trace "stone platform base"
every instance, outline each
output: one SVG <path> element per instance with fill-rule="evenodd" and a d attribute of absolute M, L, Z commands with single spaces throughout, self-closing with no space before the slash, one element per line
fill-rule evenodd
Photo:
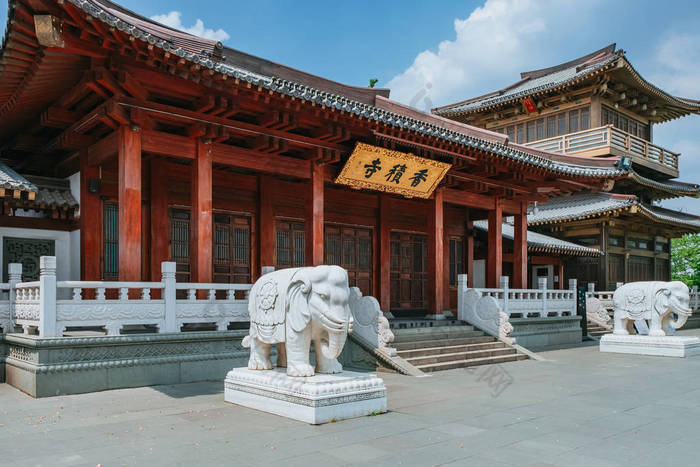
<path fill-rule="evenodd" d="M 558 345 L 574 344 L 582 342 L 582 332 L 580 322 L 581 316 L 567 316 L 559 317 L 554 316 L 542 318 L 510 318 L 509 322 L 513 326 L 513 330 L 508 337 L 515 338 L 516 344 L 531 350 L 541 348 Z"/>
<path fill-rule="evenodd" d="M 241 345 L 242 338 L 248 333 L 244 330 L 211 331 L 110 336 L 43 338 L 18 334 L 6 334 L 0 344 L 0 363 L 3 367 L 7 383 L 34 397 L 44 397 L 58 395 L 83 393 L 122 388 L 220 380 L 231 367 L 247 364 L 249 351 Z M 4 375 L 0 369 L 0 378 Z"/>
<path fill-rule="evenodd" d="M 225 381 L 225 401 L 247 407 L 313 424 L 318 424 L 384 412 L 387 408 L 386 389 L 382 379 L 370 374 L 346 371 L 331 375 L 318 374 L 311 377 L 288 377 L 284 368 L 269 370 L 250 370 L 246 368 L 235 368 L 227 374 Z"/>
<path fill-rule="evenodd" d="M 678 357 L 687 357 L 700 354 L 700 338 L 693 336 L 657 336 L 635 335 L 622 335 L 608 334 L 603 336 L 600 341 L 600 352 L 620 353 L 646 355 Z"/>

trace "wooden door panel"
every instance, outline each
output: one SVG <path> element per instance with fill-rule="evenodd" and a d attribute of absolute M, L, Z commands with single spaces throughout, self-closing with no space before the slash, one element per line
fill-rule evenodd
<path fill-rule="evenodd" d="M 372 295 L 372 230 L 359 227 L 330 225 L 325 225 L 325 263 L 340 266 L 347 270 L 350 287 L 358 287 L 364 295 Z"/>
<path fill-rule="evenodd" d="M 392 232 L 391 237 L 391 306 L 392 310 L 402 310 L 425 311 L 427 307 L 426 293 L 427 285 L 427 235 Z"/>

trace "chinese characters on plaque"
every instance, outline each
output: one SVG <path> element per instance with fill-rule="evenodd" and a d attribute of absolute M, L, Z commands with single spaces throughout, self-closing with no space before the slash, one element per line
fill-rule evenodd
<path fill-rule="evenodd" d="M 357 142 L 356 146 L 335 182 L 346 185 L 356 189 L 369 189 L 399 194 L 408 197 L 429 198 L 451 166 L 450 164 L 423 158 L 410 154 Z"/>

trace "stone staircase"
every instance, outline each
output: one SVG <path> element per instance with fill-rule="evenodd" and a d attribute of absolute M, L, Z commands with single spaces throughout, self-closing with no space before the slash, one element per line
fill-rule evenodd
<path fill-rule="evenodd" d="M 424 372 L 429 372 L 527 359 L 527 355 L 517 353 L 515 349 L 480 331 L 475 330 L 473 326 L 462 324 L 422 327 L 392 329 L 396 339 L 391 345 L 397 349 L 397 354 L 411 364 Z"/>
<path fill-rule="evenodd" d="M 606 334 L 612 333 L 612 331 L 605 328 L 597 324 L 596 324 L 589 320 L 587 323 L 587 327 L 588 335 L 592 337 L 600 337 Z"/>

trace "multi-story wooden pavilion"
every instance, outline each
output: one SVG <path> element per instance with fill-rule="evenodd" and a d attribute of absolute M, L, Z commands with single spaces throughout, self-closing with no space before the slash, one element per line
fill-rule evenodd
<path fill-rule="evenodd" d="M 510 140 L 530 147 L 593 160 L 609 160 L 624 157 L 631 163 L 628 176 L 616 181 L 610 192 L 589 193 L 581 192 L 568 197 L 555 197 L 544 203 L 532 204 L 527 222 L 533 229 L 598 249 L 606 254 L 597 257 L 575 257 L 566 261 L 568 276 L 583 282 L 592 282 L 601 290 L 613 290 L 618 282 L 649 280 L 670 280 L 670 238 L 700 231 L 700 217 L 659 207 L 657 201 L 677 197 L 700 197 L 700 186 L 673 180 L 679 176 L 678 154 L 653 144 L 653 125 L 700 112 L 700 101 L 673 96 L 645 80 L 627 59 L 624 52 L 613 44 L 588 55 L 553 67 L 522 73 L 519 81 L 498 91 L 461 102 L 434 109 L 434 114 L 506 134 Z"/>
<path fill-rule="evenodd" d="M 251 282 L 259 276 L 262 266 L 286 267 L 332 263 L 347 268 L 352 284 L 379 298 L 383 311 L 437 313 L 452 306 L 449 291 L 456 273 L 472 273 L 474 250 L 473 222 L 483 220 L 488 224 L 486 284 L 496 287 L 503 270 L 502 220 L 513 215 L 512 286 L 527 286 L 526 206 L 546 201 L 551 195 L 605 187 L 628 174 L 616 161 L 566 157 L 513 143 L 507 136 L 411 109 L 390 100 L 388 90 L 347 86 L 265 60 L 162 26 L 106 0 L 10 0 L 9 21 L 0 58 L 0 133 L 3 161 L 15 172 L 79 181 L 80 215 L 71 256 L 80 258 L 80 279 L 160 280 L 160 261 L 176 261 L 180 278 L 195 282 Z M 37 229 L 37 217 L 23 217 L 10 208 L 13 198 L 6 190 L 3 202 L 15 228 Z M 70 218 L 51 218 L 51 229 L 72 230 Z"/>

